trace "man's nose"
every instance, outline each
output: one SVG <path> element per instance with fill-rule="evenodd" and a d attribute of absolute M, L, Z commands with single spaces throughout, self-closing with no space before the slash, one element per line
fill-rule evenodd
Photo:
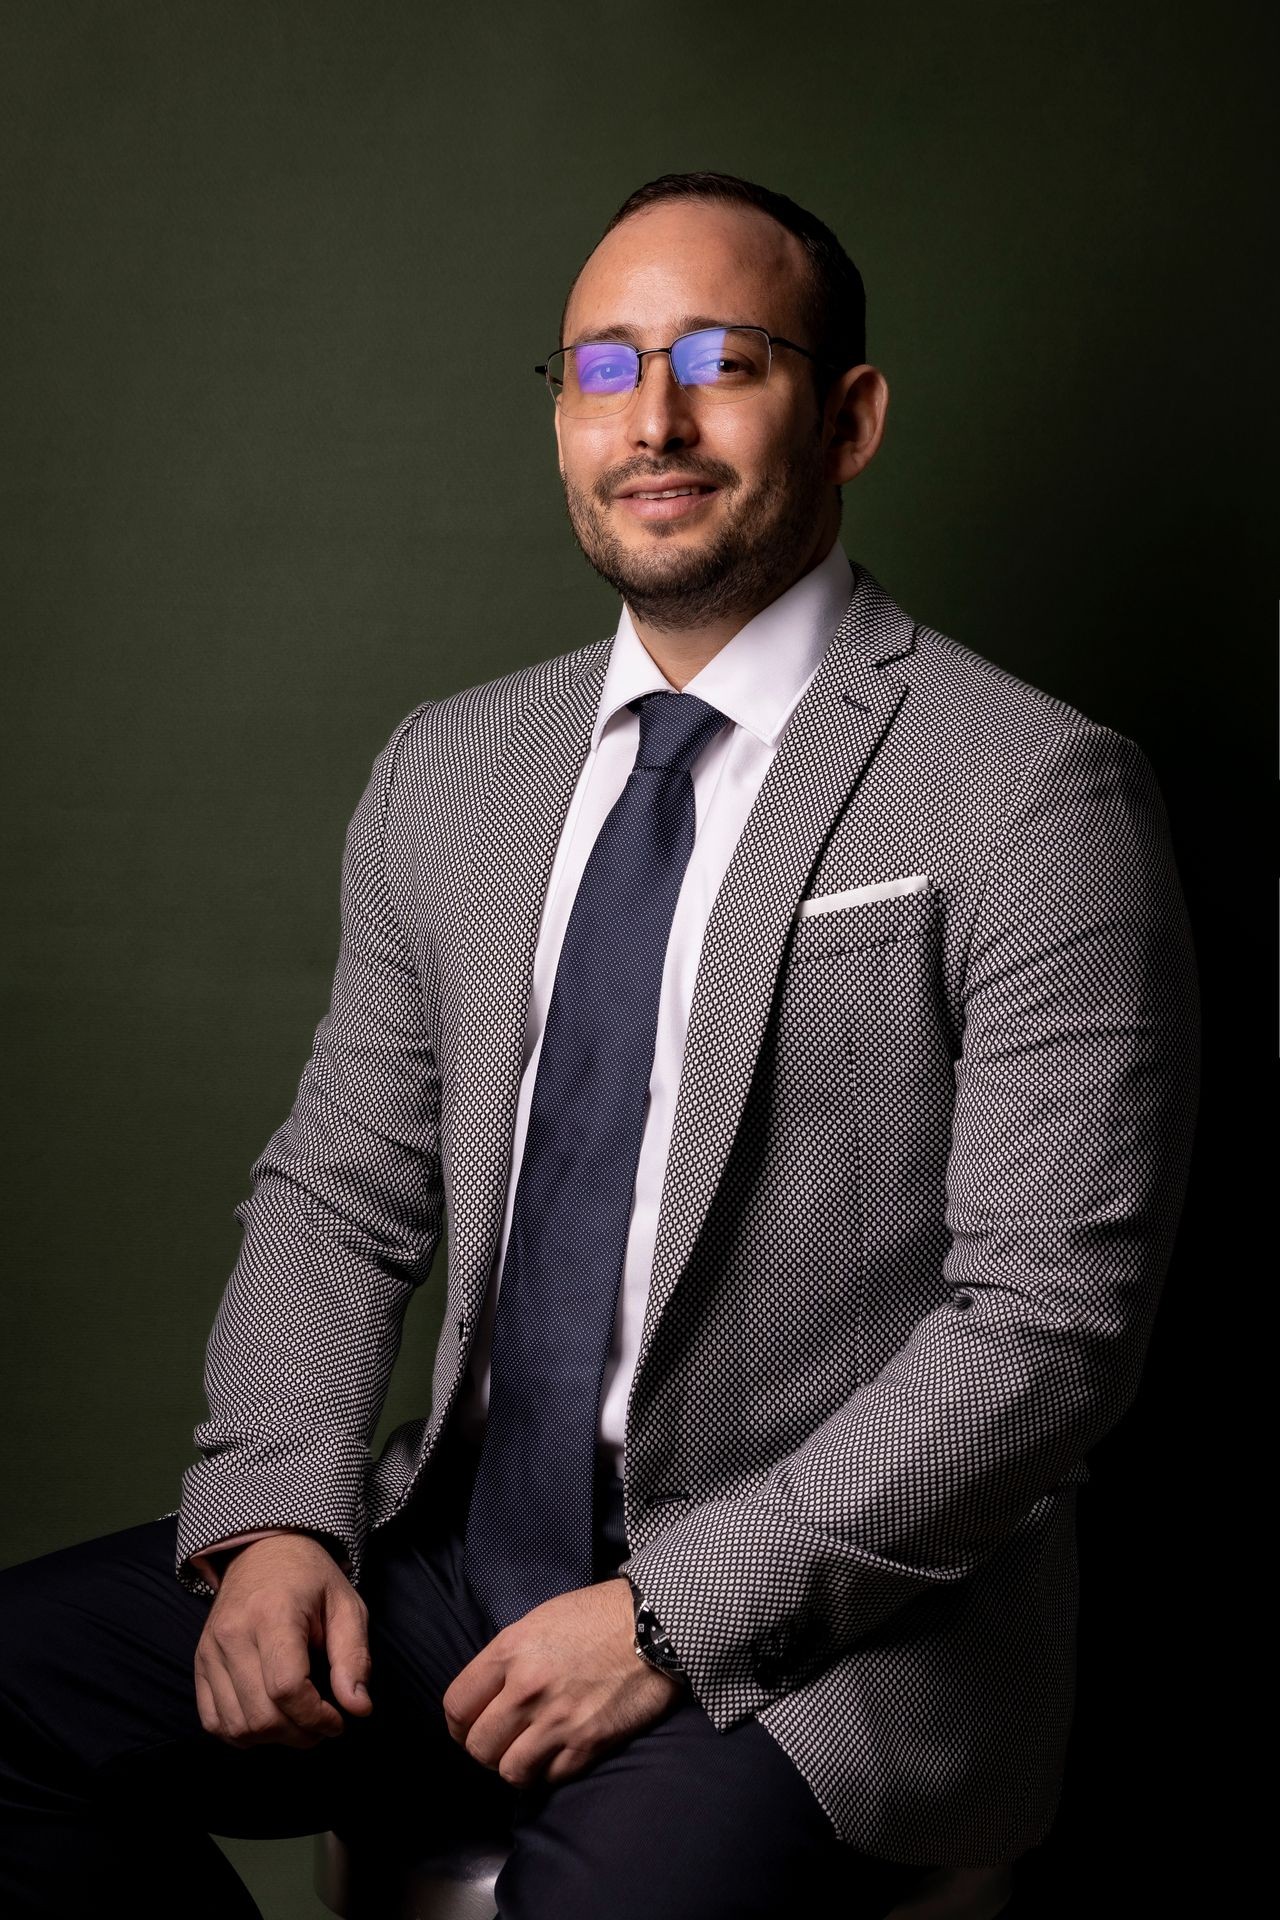
<path fill-rule="evenodd" d="M 676 379 L 671 369 L 669 354 L 651 353 L 641 361 L 641 377 L 627 415 L 628 436 L 634 445 L 667 446 L 674 440 L 684 445 L 697 438 L 698 431 L 695 411 L 689 394 Z"/>

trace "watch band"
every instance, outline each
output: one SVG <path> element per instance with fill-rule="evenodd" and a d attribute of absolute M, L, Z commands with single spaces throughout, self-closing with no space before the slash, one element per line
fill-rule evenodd
<path fill-rule="evenodd" d="M 638 1656 L 659 1671 L 680 1682 L 687 1682 L 688 1676 L 666 1632 L 653 1609 L 646 1604 L 642 1593 L 634 1581 L 626 1575 L 633 1596 L 634 1614 L 634 1650 Z"/>

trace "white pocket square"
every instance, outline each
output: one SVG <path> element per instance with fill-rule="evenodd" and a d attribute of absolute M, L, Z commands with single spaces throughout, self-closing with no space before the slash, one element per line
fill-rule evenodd
<path fill-rule="evenodd" d="M 799 912 L 801 917 L 823 914 L 849 906 L 921 891 L 928 885 L 928 874 L 916 874 L 900 878 L 871 883 L 828 894 L 808 897 L 801 901 Z"/>

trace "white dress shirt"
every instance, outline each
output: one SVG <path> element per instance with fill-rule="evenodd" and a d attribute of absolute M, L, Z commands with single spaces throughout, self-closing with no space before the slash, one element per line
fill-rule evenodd
<path fill-rule="evenodd" d="M 664 964 L 650 1090 L 611 1349 L 604 1370 L 597 1439 L 606 1466 L 622 1478 L 626 1406 L 643 1328 L 662 1187 L 702 939 L 713 902 L 788 719 L 815 674 L 852 594 L 852 569 L 838 537 L 824 559 L 748 622 L 685 686 L 729 718 L 692 768 L 697 833 L 676 906 Z M 673 689 L 639 638 L 624 602 L 612 648 L 591 741 L 564 823 L 543 906 L 523 1051 L 524 1060 L 503 1225 L 479 1326 L 454 1418 L 464 1437 L 479 1445 L 487 1415 L 492 1328 L 545 1022 L 565 927 L 590 850 L 632 770 L 639 741 L 639 719 L 626 704 L 647 691 Z M 222 1569 L 202 1554 L 191 1561 L 216 1590 Z M 281 1529 L 256 1529 L 204 1549 L 242 1544 Z"/>
<path fill-rule="evenodd" d="M 664 963 L 649 1100 L 637 1167 L 635 1193 L 611 1346 L 603 1378 L 597 1445 L 611 1456 L 612 1471 L 622 1477 L 626 1405 L 643 1327 L 664 1173 L 675 1109 L 691 1002 L 705 929 L 715 897 L 790 715 L 807 688 L 849 603 L 854 577 L 839 538 L 824 559 L 749 621 L 683 688 L 712 705 L 733 723 L 718 732 L 692 769 L 697 834 L 678 898 Z M 462 1434 L 478 1445 L 487 1414 L 492 1328 L 545 1022 L 565 928 L 589 852 L 632 771 L 639 742 L 639 718 L 626 704 L 648 691 L 673 689 L 638 636 L 623 604 L 589 747 L 562 829 L 541 918 L 523 1052 L 524 1061 L 502 1233 L 456 1416 Z"/>

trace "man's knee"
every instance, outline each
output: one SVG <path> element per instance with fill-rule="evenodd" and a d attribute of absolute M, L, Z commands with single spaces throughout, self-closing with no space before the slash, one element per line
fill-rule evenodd
<path fill-rule="evenodd" d="M 717 1913 L 768 1920 L 827 1884 L 836 1859 L 846 1854 L 806 1782 L 769 1734 L 753 1720 L 718 1735 L 700 1706 L 691 1701 L 576 1777 L 520 1795 L 511 1854 L 497 1885 L 500 1920 L 530 1920 L 553 1911 L 560 1920 L 638 1920 L 660 1910 L 666 1920 L 712 1920 Z"/>

